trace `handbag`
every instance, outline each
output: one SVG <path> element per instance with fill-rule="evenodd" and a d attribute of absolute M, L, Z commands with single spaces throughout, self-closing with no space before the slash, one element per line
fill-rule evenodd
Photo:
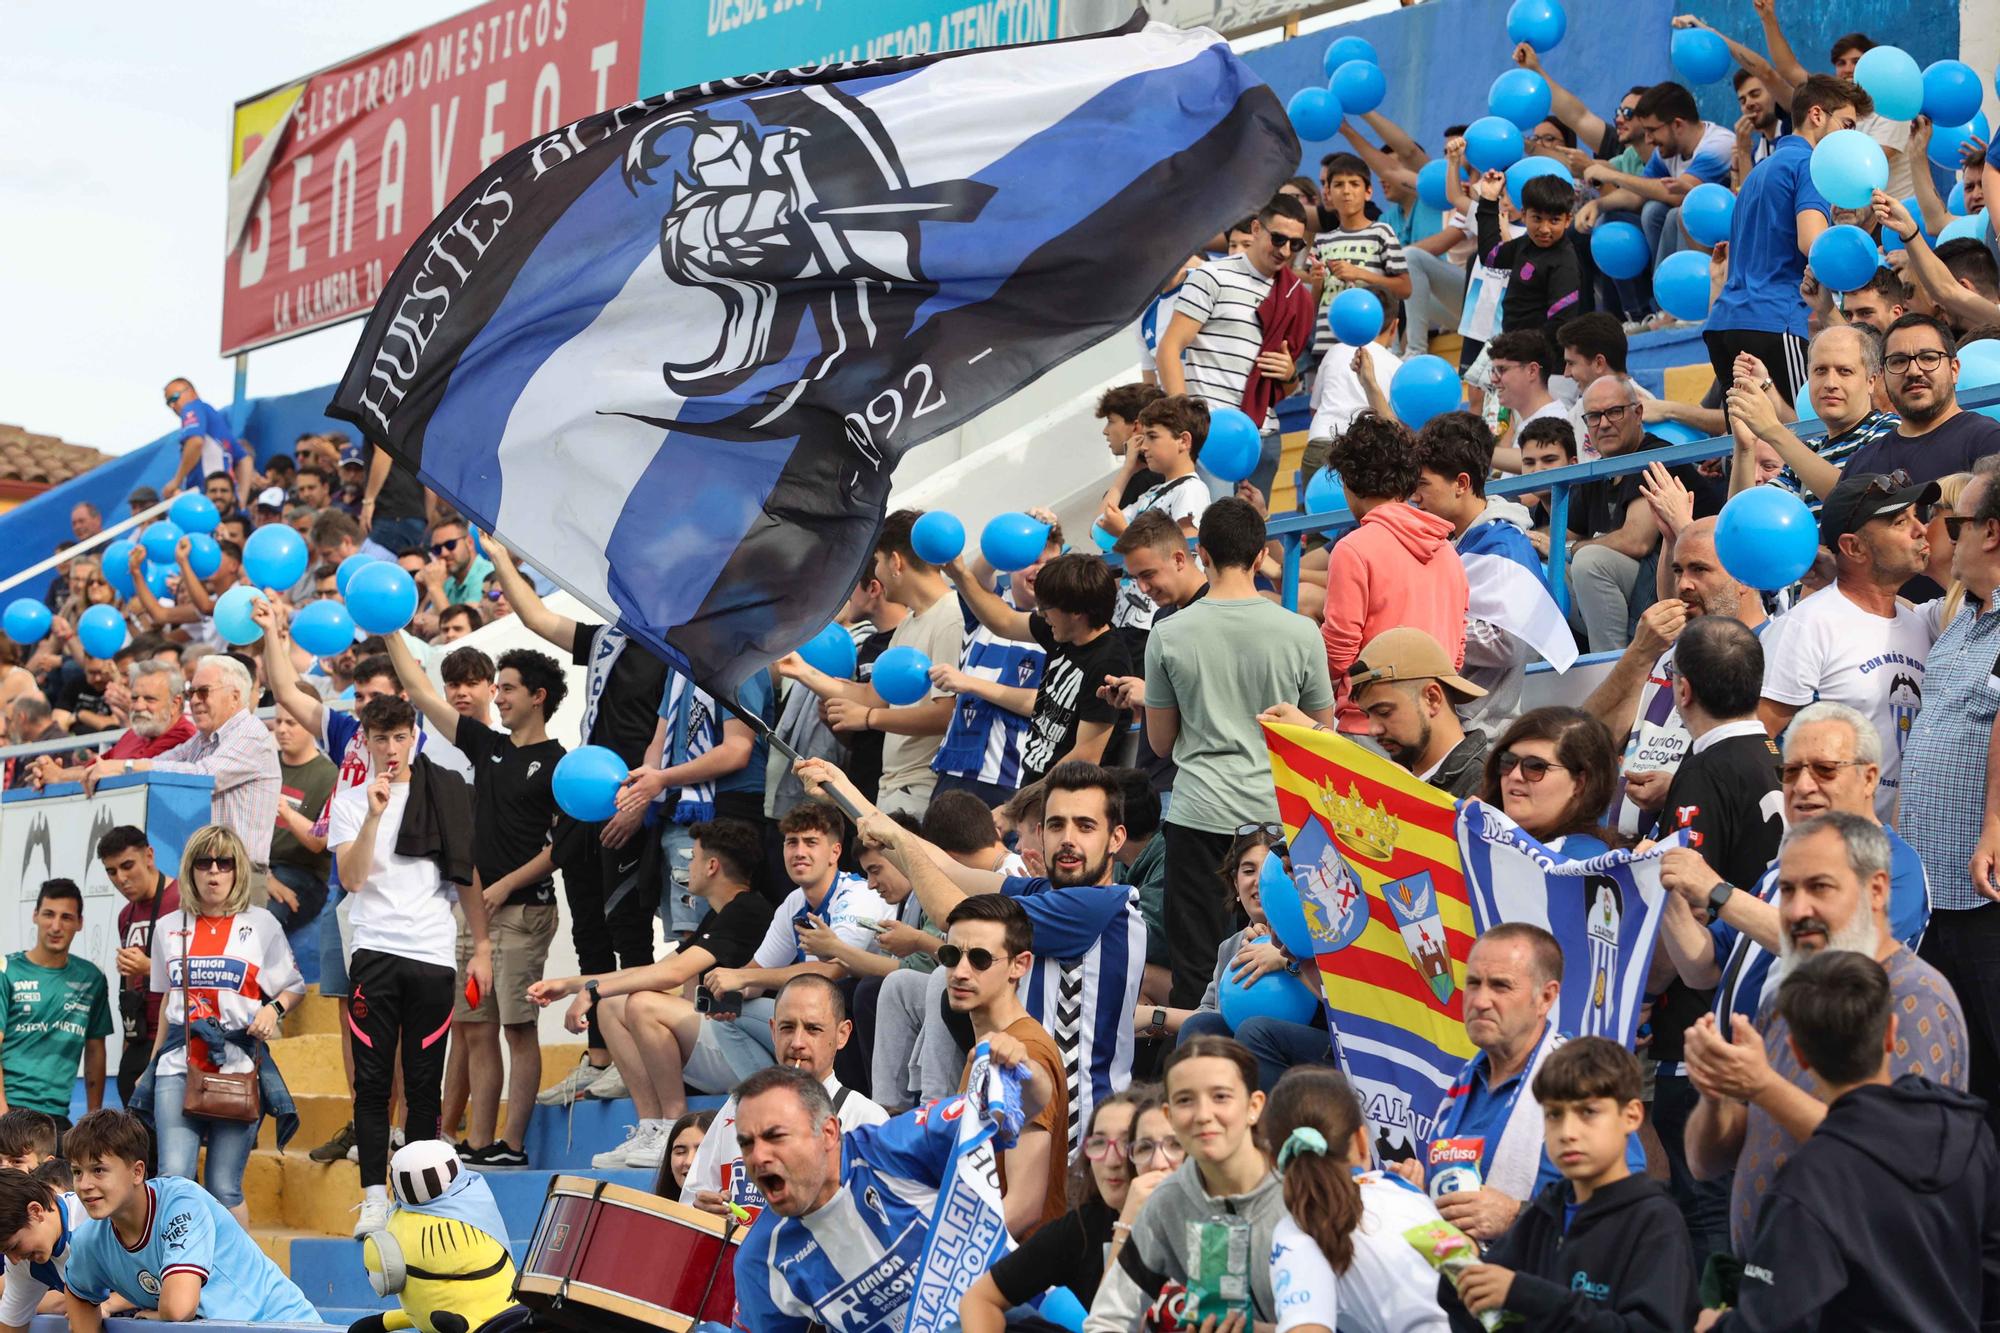
<path fill-rule="evenodd" d="M 240 1073 L 206 1071 L 198 1068 L 193 1058 L 191 998 L 187 988 L 188 970 L 188 940 L 193 932 L 195 918 L 184 911 L 187 928 L 183 935 L 181 988 L 183 995 L 183 1027 L 186 1034 L 186 1072 L 183 1105 L 183 1115 L 253 1124 L 262 1118 L 261 1090 L 256 1069 Z"/>

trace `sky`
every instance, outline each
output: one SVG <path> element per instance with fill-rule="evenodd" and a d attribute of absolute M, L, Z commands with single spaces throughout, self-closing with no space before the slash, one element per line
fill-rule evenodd
<path fill-rule="evenodd" d="M 471 7 L 474 0 L 337 0 L 336 4 L 103 1 L 93 7 L 48 3 L 10 7 L 8 77 L 0 80 L 0 123 L 16 128 L 0 138 L 0 179 L 6 182 L 0 230 L 0 420 L 117 454 L 146 443 L 175 425 L 159 394 L 167 379 L 186 375 L 208 401 L 224 406 L 233 399 L 233 362 L 218 356 L 231 113 L 235 103 Z M 251 353 L 248 390 L 253 398 L 330 384 L 345 367 L 363 322 L 356 320 Z M 1306 32 L 1393 7 L 1395 0 L 1368 2 L 1304 24 Z M 1244 50 L 1277 37 L 1276 31 L 1237 43 Z"/>

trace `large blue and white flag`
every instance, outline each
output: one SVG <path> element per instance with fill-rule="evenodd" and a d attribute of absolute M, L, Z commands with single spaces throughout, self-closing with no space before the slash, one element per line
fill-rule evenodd
<path fill-rule="evenodd" d="M 1468 615 L 1500 627 L 1529 645 L 1559 672 L 1567 671 L 1580 653 L 1563 612 L 1547 583 L 1539 557 L 1525 532 L 1501 518 L 1472 525 L 1457 545 L 1469 585 Z"/>
<path fill-rule="evenodd" d="M 1475 799 L 1459 804 L 1457 834 L 1466 885 L 1479 933 L 1505 922 L 1524 922 L 1548 930 L 1561 945 L 1565 963 L 1563 984 L 1554 1019 L 1558 1031 L 1570 1036 L 1603 1035 L 1630 1047 L 1634 1040 L 1667 891 L 1660 882 L 1659 861 L 1665 850 L 1689 842 L 1685 830 L 1661 841 L 1643 855 L 1617 850 L 1585 860 L 1565 859 L 1523 831 L 1500 811 Z"/>
<path fill-rule="evenodd" d="M 967 1290 L 1013 1245 L 1006 1224 L 997 1165 L 997 1148 L 1014 1144 L 1024 1121 L 1019 1095 L 1024 1074 L 992 1065 L 988 1044 L 982 1040 L 975 1048 L 965 1096 L 959 1102 L 958 1129 L 919 1264 L 902 1333 L 943 1333 L 956 1328 L 959 1305 Z"/>
<path fill-rule="evenodd" d="M 897 461 L 911 446 L 954 427 L 1137 318 L 1166 278 L 1227 223 L 1258 211 L 1297 168 L 1301 148 L 1275 95 L 1213 34 L 1135 20 L 1117 33 L 1022 46 L 801 68 L 717 81 L 619 106 L 522 145 L 481 174 L 433 222 L 386 285 L 329 411 L 360 426 L 438 492 L 600 613 L 620 624 L 727 700 L 741 681 L 827 624 L 871 554 Z"/>

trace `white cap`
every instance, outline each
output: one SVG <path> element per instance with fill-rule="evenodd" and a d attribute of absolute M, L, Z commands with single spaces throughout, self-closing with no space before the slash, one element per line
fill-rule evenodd
<path fill-rule="evenodd" d="M 266 488 L 257 495 L 256 504 L 261 507 L 267 507 L 282 510 L 287 500 L 286 492 L 282 488 L 273 486 Z"/>

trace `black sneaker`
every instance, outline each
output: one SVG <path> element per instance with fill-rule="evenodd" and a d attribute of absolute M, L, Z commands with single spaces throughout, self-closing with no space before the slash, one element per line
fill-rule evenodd
<path fill-rule="evenodd" d="M 472 1150 L 467 1154 L 462 1155 L 462 1159 L 468 1166 L 476 1168 L 495 1168 L 528 1167 L 529 1159 L 524 1150 L 515 1148 L 503 1141 L 496 1141 L 486 1147 Z"/>
<path fill-rule="evenodd" d="M 313 1149 L 309 1154 L 310 1160 L 320 1163 L 330 1163 L 345 1159 L 356 1142 L 354 1123 L 350 1120 L 327 1142 Z"/>

